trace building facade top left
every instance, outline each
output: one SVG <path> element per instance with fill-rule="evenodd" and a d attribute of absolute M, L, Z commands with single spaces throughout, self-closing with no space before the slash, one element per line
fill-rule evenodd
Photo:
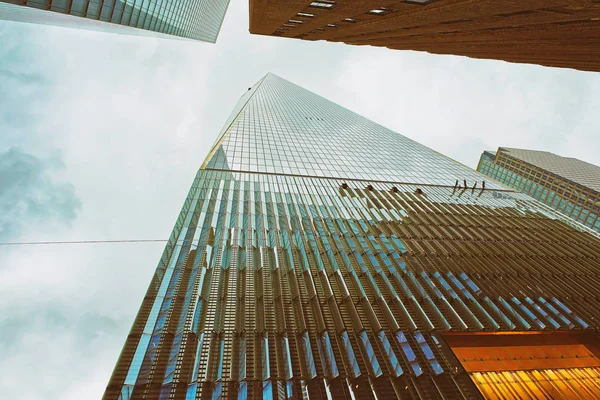
<path fill-rule="evenodd" d="M 0 0 L 0 19 L 91 30 L 140 36 L 167 37 L 180 39 L 197 40 L 215 43 L 230 0 Z"/>

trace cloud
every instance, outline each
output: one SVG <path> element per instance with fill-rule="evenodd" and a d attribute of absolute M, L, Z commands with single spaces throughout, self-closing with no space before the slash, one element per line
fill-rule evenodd
<path fill-rule="evenodd" d="M 499 146 L 551 151 L 561 155 L 579 158 L 600 165 L 600 137 L 598 133 L 600 98 L 597 94 L 600 89 L 600 74 L 491 60 L 478 60 L 454 56 L 439 56 L 418 52 L 392 51 L 382 52 L 375 48 L 363 47 L 361 53 L 353 53 L 340 71 L 338 81 L 340 89 L 334 100 L 385 126 L 474 168 L 483 150 L 494 150 Z"/>
<path fill-rule="evenodd" d="M 3 355 L 0 366 L 3 372 L 0 381 L 1 391 L 9 398 L 24 400 L 45 399 L 89 399 L 98 398 L 106 384 L 104 369 L 110 369 L 114 361 L 114 336 L 123 334 L 122 325 L 128 325 L 130 321 L 102 315 L 94 312 L 83 313 L 76 316 L 72 316 L 73 309 L 64 304 L 48 303 L 35 308 L 19 309 L 21 314 L 14 313 L 9 317 L 0 317 L 0 328 L 2 332 L 0 351 Z M 32 379 L 36 381 L 24 386 L 24 379 Z"/>
<path fill-rule="evenodd" d="M 34 74 L 19 72 L 12 72 L 14 71 L 0 69 L 0 76 L 1 76 L 7 79 L 16 81 L 20 85 L 27 85 L 33 83 L 42 83 L 46 81 L 44 77 L 39 74 Z"/>
<path fill-rule="evenodd" d="M 53 223 L 68 224 L 76 218 L 78 211 L 81 207 L 81 202 L 76 194 L 72 184 L 57 181 L 52 177 L 52 173 L 64 167 L 60 158 L 56 156 L 46 159 L 39 158 L 17 147 L 12 147 L 4 153 L 0 153 L 0 211 L 0 240 L 6 241 L 18 237 L 25 227 L 43 223 Z"/>

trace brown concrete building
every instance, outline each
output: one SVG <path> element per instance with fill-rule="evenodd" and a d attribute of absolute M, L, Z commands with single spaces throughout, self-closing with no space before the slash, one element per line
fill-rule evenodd
<path fill-rule="evenodd" d="M 477 58 L 496 59 L 524 63 L 534 63 L 548 66 L 573 68 L 590 71 L 600 71 L 600 0 L 406 0 L 402 1 L 360 0 L 284 0 L 250 0 L 250 33 L 310 40 L 323 40 L 358 45 L 384 46 L 391 49 L 425 51 L 432 53 L 462 55 Z"/>

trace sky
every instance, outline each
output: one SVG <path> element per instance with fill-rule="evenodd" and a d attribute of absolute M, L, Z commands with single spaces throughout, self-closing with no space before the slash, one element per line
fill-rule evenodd
<path fill-rule="evenodd" d="M 572 70 L 467 58 L 250 35 L 248 31 L 248 4 L 242 0 L 232 0 L 216 44 L 140 37 L 0 21 L 0 242 L 82 240 L 167 239 L 194 177 L 239 96 L 268 72 L 274 73 L 474 168 L 482 151 L 502 146 L 545 150 L 600 165 L 600 74 Z M 0 246 L 0 394 L 9 399 L 100 399 L 164 247 L 163 243 L 33 246 Z"/>

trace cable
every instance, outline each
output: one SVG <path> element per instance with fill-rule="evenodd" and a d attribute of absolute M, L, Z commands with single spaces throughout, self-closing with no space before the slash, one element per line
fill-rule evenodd
<path fill-rule="evenodd" d="M 155 242 L 168 242 L 168 239 L 134 239 L 132 240 L 97 240 L 75 241 L 55 241 L 33 242 L 6 242 L 0 243 L 0 246 L 23 245 L 46 245 L 69 244 L 87 244 L 110 243 L 132 243 Z"/>

